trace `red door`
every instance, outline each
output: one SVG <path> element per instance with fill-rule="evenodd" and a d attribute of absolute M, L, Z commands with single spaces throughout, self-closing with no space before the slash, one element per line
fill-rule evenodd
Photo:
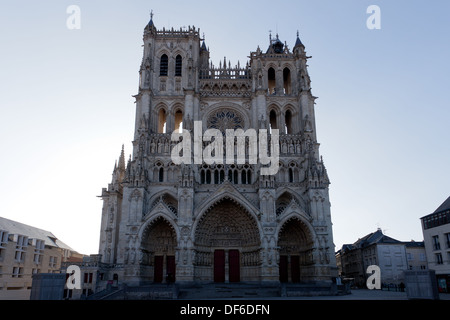
<path fill-rule="evenodd" d="M 225 251 L 223 250 L 215 250 L 214 255 L 214 282 L 225 282 Z"/>
<path fill-rule="evenodd" d="M 166 257 L 167 261 L 167 267 L 166 265 L 167 274 L 167 282 L 171 283 L 175 282 L 176 269 L 175 262 L 175 256 L 168 256 Z"/>
<path fill-rule="evenodd" d="M 300 271 L 299 256 L 291 256 L 291 275 L 292 281 L 293 283 L 297 283 L 300 282 Z"/>
<path fill-rule="evenodd" d="M 154 273 L 154 282 L 157 283 L 162 283 L 163 279 L 163 256 L 155 256 Z"/>
<path fill-rule="evenodd" d="M 229 282 L 239 282 L 240 280 L 240 258 L 239 260 L 240 255 L 238 250 L 229 250 Z"/>
<path fill-rule="evenodd" d="M 281 255 L 280 257 L 279 266 L 279 270 L 280 282 L 284 282 L 282 283 L 288 282 L 288 257 L 284 255 Z"/>

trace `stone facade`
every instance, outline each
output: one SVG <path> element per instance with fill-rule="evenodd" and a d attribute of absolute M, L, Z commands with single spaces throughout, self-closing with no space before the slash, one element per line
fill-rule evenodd
<path fill-rule="evenodd" d="M 427 259 L 429 269 L 434 270 L 438 283 L 439 292 L 450 292 L 450 197 L 448 197 L 434 212 L 423 217 L 421 219 L 422 228 Z"/>
<path fill-rule="evenodd" d="M 328 189 L 329 179 L 319 151 L 316 133 L 314 106 L 316 98 L 311 92 L 305 48 L 298 36 L 292 51 L 277 38 L 271 38 L 267 51 L 259 49 L 250 53 L 250 60 L 244 65 L 233 66 L 224 58 L 216 68 L 209 59 L 209 51 L 198 29 L 192 27 L 176 30 L 158 30 L 151 19 L 143 33 L 143 57 L 139 73 L 139 91 L 136 97 L 136 113 L 133 151 L 126 165 L 124 149 L 114 169 L 111 183 L 102 192 L 103 205 L 99 251 L 103 263 L 112 265 L 121 282 L 130 286 L 158 282 L 175 281 L 179 283 L 230 282 L 330 282 L 337 275 Z M 219 129 L 223 134 L 226 129 L 265 129 L 269 134 L 279 129 L 279 167 L 276 175 L 261 175 L 264 164 L 251 162 L 245 154 L 243 163 L 173 163 L 172 150 L 178 142 L 171 139 L 172 132 L 194 132 L 197 121 L 201 121 L 202 129 Z M 209 145 L 204 138 L 203 147 Z"/>

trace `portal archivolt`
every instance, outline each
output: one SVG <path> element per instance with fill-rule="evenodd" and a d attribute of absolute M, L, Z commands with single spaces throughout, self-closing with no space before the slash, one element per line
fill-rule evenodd
<path fill-rule="evenodd" d="M 196 257 L 195 262 L 197 278 L 199 280 L 212 281 L 221 281 L 221 277 L 217 274 L 224 273 L 222 279 L 234 281 L 256 280 L 259 276 L 260 254 L 261 243 L 259 230 L 256 221 L 246 209 L 235 202 L 228 198 L 225 198 L 214 204 L 202 217 L 197 226 L 195 233 L 195 237 Z M 220 264 L 217 260 L 221 254 L 224 260 L 223 271 L 218 270 Z"/>

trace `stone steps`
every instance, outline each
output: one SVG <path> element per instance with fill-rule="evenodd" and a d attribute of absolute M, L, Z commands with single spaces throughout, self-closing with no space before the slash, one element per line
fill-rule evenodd
<path fill-rule="evenodd" d="M 237 284 L 206 284 L 201 286 L 181 288 L 180 289 L 179 299 L 252 299 L 276 297 L 280 296 L 280 286 L 265 286 L 239 283 Z"/>

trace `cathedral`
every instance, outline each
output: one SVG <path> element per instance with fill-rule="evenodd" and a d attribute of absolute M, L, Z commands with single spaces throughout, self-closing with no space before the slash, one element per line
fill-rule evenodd
<path fill-rule="evenodd" d="M 210 61 L 210 52 L 200 31 L 194 27 L 175 29 L 157 29 L 151 17 L 143 32 L 143 56 L 139 71 L 139 89 L 135 96 L 136 112 L 132 154 L 127 158 L 123 149 L 113 171 L 111 184 L 102 190 L 101 198 L 103 202 L 99 250 L 102 265 L 109 267 L 116 280 L 129 286 L 138 286 L 155 283 L 201 284 L 206 283 L 330 283 L 337 275 L 330 210 L 328 175 L 317 142 L 314 107 L 316 97 L 312 95 L 307 67 L 308 56 L 298 34 L 293 48 L 271 34 L 267 47 L 251 52 L 246 63 L 233 65 L 225 58 L 215 65 Z M 174 148 L 194 133 L 195 129 L 202 131 L 197 139 L 204 153 L 214 142 L 200 135 L 211 129 L 219 130 L 225 136 L 228 131 L 241 129 L 242 136 L 227 141 L 226 147 L 235 152 L 226 162 L 216 156 L 216 161 L 175 161 L 174 153 L 193 160 L 196 146 L 173 152 Z M 272 149 L 268 147 L 276 168 L 272 175 L 262 170 L 270 165 L 251 156 L 252 147 L 251 132 L 265 133 Z M 215 156 L 223 153 L 216 144 Z M 215 142 L 222 136 L 215 136 Z"/>

